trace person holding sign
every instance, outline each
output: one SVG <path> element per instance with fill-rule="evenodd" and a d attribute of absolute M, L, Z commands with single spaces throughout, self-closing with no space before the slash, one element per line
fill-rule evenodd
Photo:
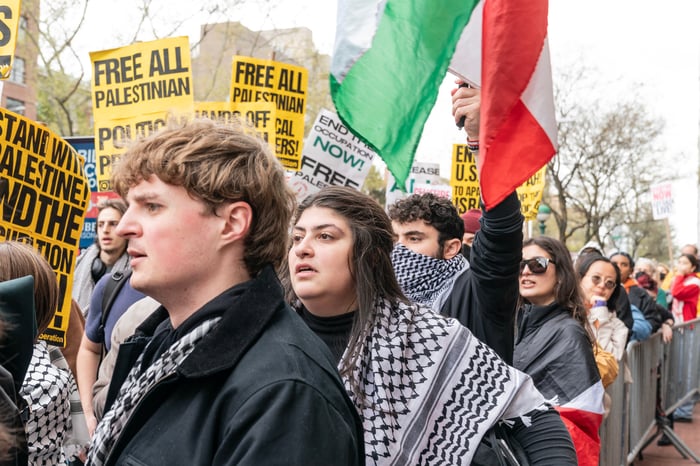
<path fill-rule="evenodd" d="M 457 319 L 478 338 L 492 348 L 509 364 L 513 361 L 515 317 L 518 295 L 518 281 L 521 252 L 523 219 L 517 194 L 515 190 L 498 205 L 482 214 L 480 230 L 475 234 L 469 261 L 460 253 L 464 230 L 464 224 L 456 209 L 449 201 L 428 194 L 411 196 L 390 206 L 389 213 L 397 240 L 392 259 L 397 277 L 404 293 L 415 302 L 429 305 L 434 311 Z M 453 92 L 453 113 L 456 123 L 463 119 L 470 150 L 478 153 L 480 90 L 461 86 Z"/>
<path fill-rule="evenodd" d="M 115 229 L 126 209 L 126 205 L 122 199 L 107 199 L 98 204 L 97 208 L 99 213 L 96 221 L 97 235 L 95 243 L 78 256 L 75 267 L 72 296 L 77 302 L 86 318 L 89 310 L 90 299 L 95 286 L 101 277 L 110 272 L 124 272 L 128 269 L 127 241 L 115 234 Z"/>
<path fill-rule="evenodd" d="M 129 242 L 132 272 L 130 284 L 162 305 L 137 328 L 134 338 L 120 345 L 109 393 L 103 417 L 96 429 L 88 456 L 87 465 L 142 464 L 237 465 L 289 464 L 294 465 L 323 464 L 361 465 L 364 457 L 361 424 L 328 351 L 284 301 L 283 290 L 274 272 L 286 255 L 286 241 L 295 199 L 285 180 L 284 171 L 267 144 L 248 127 L 202 119 L 173 123 L 129 147 L 112 173 L 113 186 L 130 204 L 115 232 Z"/>

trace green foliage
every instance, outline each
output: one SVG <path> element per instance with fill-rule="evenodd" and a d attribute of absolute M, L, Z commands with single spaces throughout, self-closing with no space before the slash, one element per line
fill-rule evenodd
<path fill-rule="evenodd" d="M 386 203 L 386 196 L 387 180 L 376 166 L 372 165 L 363 185 L 361 191 L 366 194 L 367 194 L 373 198 L 383 207 Z"/>

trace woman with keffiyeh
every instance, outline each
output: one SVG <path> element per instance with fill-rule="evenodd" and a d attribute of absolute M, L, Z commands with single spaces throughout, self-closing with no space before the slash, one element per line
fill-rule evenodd
<path fill-rule="evenodd" d="M 329 187 L 306 199 L 300 206 L 295 218 L 289 255 L 289 298 L 308 325 L 328 346 L 336 360 L 347 390 L 363 421 L 367 465 L 487 464 L 496 460 L 482 441 L 487 432 L 501 421 L 523 448 L 531 464 L 573 465 L 577 463 L 572 443 L 558 414 L 548 407 L 528 376 L 508 365 L 457 321 L 434 313 L 428 308 L 412 304 L 404 297 L 393 273 L 391 258 L 393 234 L 390 220 L 382 208 L 371 198 L 351 188 Z"/>

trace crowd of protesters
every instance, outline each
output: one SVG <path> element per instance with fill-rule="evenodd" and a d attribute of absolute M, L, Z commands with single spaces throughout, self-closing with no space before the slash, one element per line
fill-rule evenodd
<path fill-rule="evenodd" d="M 68 357 L 36 338 L 48 326 L 58 305 L 58 286 L 48 263 L 26 243 L 0 243 L 0 309 L 3 313 L 0 377 L 0 460 L 0 464 L 351 464 L 516 464 L 519 457 L 534 465 L 599 465 L 598 428 L 610 409 L 605 389 L 625 368 L 625 345 L 658 332 L 669 342 L 673 324 L 696 318 L 700 291 L 697 251 L 684 250 L 673 268 L 618 251 L 609 256 L 594 245 L 573 256 L 561 241 L 544 236 L 523 240 L 523 220 L 516 192 L 491 209 L 470 211 L 461 216 L 450 201 L 430 194 L 410 195 L 385 209 L 368 196 L 348 187 L 326 187 L 297 206 L 282 168 L 268 147 L 244 125 L 197 120 L 172 124 L 130 145 L 113 171 L 113 183 L 120 198 L 100 205 L 96 244 L 82 254 L 76 268 L 73 292 L 75 314 L 86 317 L 80 340 L 68 342 L 78 355 Z M 469 141 L 478 141 L 480 94 L 475 88 L 459 87 L 453 92 L 454 121 L 462 121 Z M 676 421 L 692 418 L 692 402 L 675 410 Z"/>

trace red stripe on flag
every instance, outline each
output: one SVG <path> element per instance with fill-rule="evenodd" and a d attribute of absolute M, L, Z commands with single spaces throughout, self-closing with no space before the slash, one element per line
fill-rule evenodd
<path fill-rule="evenodd" d="M 481 194 L 487 209 L 495 206 L 547 163 L 554 153 L 554 148 L 551 141 L 538 122 L 524 105 L 522 101 L 518 99 L 506 121 L 501 125 L 499 132 L 489 145 L 483 149 L 483 153 L 479 160 Z"/>
<path fill-rule="evenodd" d="M 543 48 L 547 32 L 548 0 L 485 0 L 483 13 L 482 44 L 482 82 L 480 128 L 481 159 L 489 171 L 480 173 L 482 196 L 487 209 L 493 207 L 546 163 L 555 152 L 551 142 L 545 144 L 539 134 L 547 135 L 540 129 L 535 130 L 540 126 L 521 102 L 521 97 L 532 77 Z M 530 121 L 517 122 L 519 117 Z M 534 130 L 538 133 L 533 135 L 528 134 Z"/>
<path fill-rule="evenodd" d="M 598 414 L 587 411 L 569 408 L 557 407 L 557 409 L 572 438 L 576 450 L 579 466 L 599 466 L 600 444 L 599 429 L 603 418 L 602 414 Z"/>

